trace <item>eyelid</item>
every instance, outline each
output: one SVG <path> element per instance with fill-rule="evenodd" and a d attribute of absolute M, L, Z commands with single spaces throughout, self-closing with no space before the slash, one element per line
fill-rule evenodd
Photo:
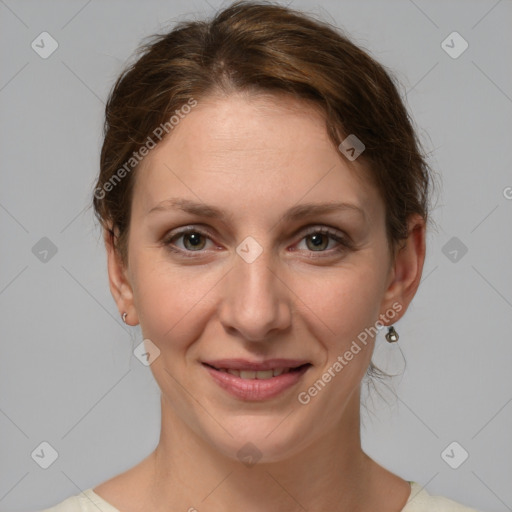
<path fill-rule="evenodd" d="M 303 233 L 306 235 L 317 233 L 319 232 L 339 237 L 348 243 L 350 240 L 349 236 L 344 232 L 338 228 L 331 227 L 327 225 L 323 224 L 315 224 L 307 226 L 300 229 L 297 233 L 297 235 Z"/>

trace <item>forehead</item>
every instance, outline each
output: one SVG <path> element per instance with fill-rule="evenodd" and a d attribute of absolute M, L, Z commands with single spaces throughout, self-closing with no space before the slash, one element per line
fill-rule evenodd
<path fill-rule="evenodd" d="M 369 182 L 365 169 L 356 162 L 349 163 L 340 153 L 328 136 L 323 112 L 310 103 L 281 95 L 251 95 L 238 93 L 227 96 L 211 96 L 202 100 L 174 126 L 170 134 L 147 155 L 138 169 L 134 198 L 134 209 L 145 211 L 166 198 L 179 195 L 227 207 L 236 205 L 249 207 L 251 198 L 260 198 L 253 203 L 256 208 L 277 207 L 276 200 L 284 204 L 298 202 L 302 197 L 306 201 L 351 201 L 364 205 L 370 217 L 380 215 L 383 206 L 377 192 Z"/>

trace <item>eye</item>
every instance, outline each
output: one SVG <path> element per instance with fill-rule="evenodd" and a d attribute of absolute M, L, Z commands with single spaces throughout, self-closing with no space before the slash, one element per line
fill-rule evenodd
<path fill-rule="evenodd" d="M 306 250 L 313 252 L 322 253 L 326 252 L 330 254 L 334 251 L 337 252 L 342 252 L 350 248 L 350 242 L 342 235 L 338 231 L 334 231 L 328 228 L 324 227 L 322 228 L 314 228 L 307 232 L 302 240 L 305 240 Z M 333 249 L 327 250 L 330 241 L 336 242 Z"/>
<path fill-rule="evenodd" d="M 164 245 L 174 252 L 186 253 L 187 252 L 201 252 L 201 250 L 205 248 L 206 242 L 205 244 L 206 239 L 210 239 L 208 234 L 194 227 L 189 227 L 176 233 L 163 241 Z M 177 247 L 174 241 L 181 239 L 183 239 L 183 248 Z"/>
<path fill-rule="evenodd" d="M 211 241 L 211 234 L 193 226 L 190 226 L 174 233 L 162 241 L 163 244 L 166 248 L 174 253 L 178 253 L 186 257 L 194 257 L 199 256 L 203 253 L 208 241 Z M 339 232 L 326 227 L 318 228 L 309 229 L 301 239 L 299 243 L 306 242 L 306 251 L 313 253 L 327 253 L 326 256 L 332 255 L 333 252 L 343 252 L 351 248 L 351 242 Z M 183 238 L 182 248 L 175 242 Z M 326 250 L 332 241 L 335 242 L 334 247 Z"/>

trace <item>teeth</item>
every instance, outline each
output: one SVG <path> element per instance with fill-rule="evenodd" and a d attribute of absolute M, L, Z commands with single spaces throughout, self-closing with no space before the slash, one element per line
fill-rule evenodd
<path fill-rule="evenodd" d="M 284 373 L 288 373 L 290 370 L 290 368 L 275 368 L 277 369 L 262 371 L 248 371 L 242 370 L 242 371 L 231 369 L 220 369 L 220 371 L 225 372 L 243 379 L 258 379 L 263 380 L 278 376 Z"/>

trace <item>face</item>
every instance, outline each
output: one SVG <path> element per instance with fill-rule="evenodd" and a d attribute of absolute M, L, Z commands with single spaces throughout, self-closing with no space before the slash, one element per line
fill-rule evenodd
<path fill-rule="evenodd" d="M 163 402 L 186 426 L 232 459 L 247 441 L 257 446 L 267 461 L 282 459 L 344 425 L 355 412 L 357 392 L 372 355 L 374 337 L 361 335 L 393 309 L 392 324 L 405 310 L 409 298 L 401 296 L 385 235 L 385 210 L 381 197 L 365 178 L 357 160 L 351 168 L 328 137 L 322 115 L 303 103 L 280 97 L 234 95 L 203 99 L 144 160 L 136 175 L 128 247 L 129 263 L 123 275 L 126 281 L 116 298 L 121 311 L 128 311 L 131 325 L 140 321 L 143 336 L 161 351 L 150 367 L 162 392 Z M 260 373 L 237 373 L 236 369 L 265 369 Z"/>

